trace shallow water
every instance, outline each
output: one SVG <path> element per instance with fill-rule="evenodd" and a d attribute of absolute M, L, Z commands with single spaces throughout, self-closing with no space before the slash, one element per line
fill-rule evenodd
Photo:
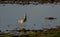
<path fill-rule="evenodd" d="M 0 4 L 0 30 L 4 30 L 2 31 L 9 29 L 7 30 L 12 30 L 18 27 L 23 27 L 27 29 L 32 29 L 30 30 L 34 29 L 38 30 L 37 29 L 50 28 L 52 27 L 53 28 L 57 26 L 60 26 L 60 5 L 49 4 L 45 4 L 41 5 L 42 4 L 36 5 L 31 5 L 33 4 L 27 5 L 23 5 L 25 6 L 21 5 L 13 4 L 14 5 L 8 4 L 7 3 L 4 7 L 3 4 Z M 18 19 L 23 17 L 24 13 L 27 13 L 27 18 L 28 18 L 26 22 L 22 24 L 16 24 L 16 23 Z M 52 20 L 52 22 L 45 19 L 45 17 L 56 17 L 57 19 L 56 20 Z M 37 25 L 34 25 L 35 24 Z"/>

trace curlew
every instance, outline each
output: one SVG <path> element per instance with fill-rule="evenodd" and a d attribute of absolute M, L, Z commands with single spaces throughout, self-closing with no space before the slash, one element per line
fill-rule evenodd
<path fill-rule="evenodd" d="M 27 18 L 27 14 L 25 13 L 23 18 L 20 18 L 17 23 L 19 24 L 19 23 L 23 24 L 22 23 L 26 22 Z"/>

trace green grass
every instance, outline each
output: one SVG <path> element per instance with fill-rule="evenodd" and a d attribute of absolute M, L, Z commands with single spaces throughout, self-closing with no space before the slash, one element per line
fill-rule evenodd
<path fill-rule="evenodd" d="M 0 37 L 60 37 L 60 29 L 56 30 L 51 30 L 39 32 L 31 32 L 27 34 L 25 34 L 19 35 L 21 34 L 17 35 L 9 34 L 1 35 Z"/>

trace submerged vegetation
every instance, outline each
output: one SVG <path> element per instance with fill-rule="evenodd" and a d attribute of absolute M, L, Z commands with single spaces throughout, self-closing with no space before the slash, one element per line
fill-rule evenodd
<path fill-rule="evenodd" d="M 15 35 L 17 34 L 10 34 L 4 33 L 0 34 L 0 37 L 60 37 L 60 27 L 56 28 L 52 28 L 47 30 L 39 30 L 35 31 L 31 30 L 33 31 L 27 31 L 30 33 L 26 34 L 28 33 L 19 34 Z"/>

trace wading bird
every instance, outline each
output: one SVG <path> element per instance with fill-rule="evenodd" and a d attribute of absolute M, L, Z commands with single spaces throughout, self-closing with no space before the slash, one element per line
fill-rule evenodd
<path fill-rule="evenodd" d="M 27 18 L 27 14 L 25 13 L 23 18 L 20 18 L 17 23 L 19 24 L 19 23 L 23 24 L 22 23 L 26 22 Z"/>

